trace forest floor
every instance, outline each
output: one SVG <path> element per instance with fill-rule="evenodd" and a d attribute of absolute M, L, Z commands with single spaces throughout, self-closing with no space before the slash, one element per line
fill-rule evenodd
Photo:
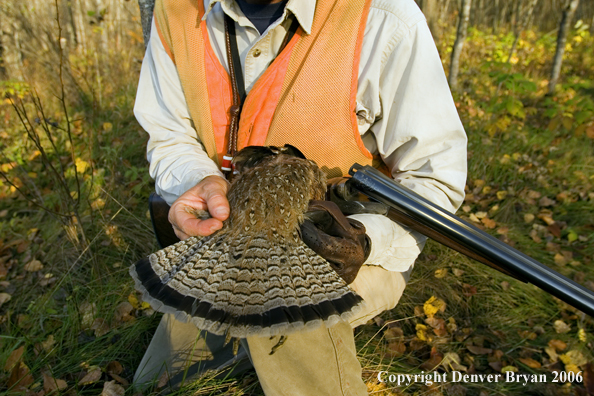
<path fill-rule="evenodd" d="M 71 79 L 57 85 L 38 69 L 27 84 L 11 81 L 0 82 L 0 88 L 7 96 L 0 105 L 1 170 L 0 189 L 0 394 L 134 395 L 130 382 L 161 316 L 137 298 L 128 270 L 129 265 L 157 249 L 147 212 L 147 199 L 153 188 L 145 156 L 147 136 L 133 118 L 133 105 L 142 52 L 138 42 L 133 42 L 128 53 L 70 58 Z M 507 62 L 513 36 L 471 30 L 461 59 L 460 90 L 453 95 L 469 138 L 467 196 L 459 215 L 509 244 L 594 291 L 594 38 L 579 25 L 568 40 L 561 81 L 555 95 L 545 96 L 556 36 L 524 32 L 515 55 Z M 518 281 L 430 241 L 416 264 L 412 278 L 398 307 L 356 329 L 356 343 L 370 395 L 594 395 L 594 320 L 534 286 Z M 239 378 L 217 379 L 206 377 L 173 394 L 212 395 L 262 395 L 254 372 Z M 418 378 L 409 385 L 389 382 L 390 374 L 425 374 L 430 372 L 472 374 L 534 374 L 528 382 L 432 382 Z M 448 59 L 454 33 L 440 47 L 441 58 Z M 65 86 L 68 99 L 61 103 L 61 86 Z"/>

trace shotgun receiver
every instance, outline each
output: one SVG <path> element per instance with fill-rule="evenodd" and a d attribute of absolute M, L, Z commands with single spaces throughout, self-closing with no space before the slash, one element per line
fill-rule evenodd
<path fill-rule="evenodd" d="M 387 205 L 389 209 L 387 215 L 390 219 L 421 233 L 469 257 L 525 282 L 531 283 L 594 318 L 594 292 L 589 290 L 465 221 L 429 201 L 397 182 L 386 176 L 373 167 L 354 164 L 349 172 L 352 177 L 340 185 L 333 187 L 342 190 L 337 194 L 348 200 L 361 193 L 373 200 Z"/>

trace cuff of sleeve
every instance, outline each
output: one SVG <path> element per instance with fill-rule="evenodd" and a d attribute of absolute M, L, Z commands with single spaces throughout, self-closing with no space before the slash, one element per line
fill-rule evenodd
<path fill-rule="evenodd" d="M 224 175 L 218 170 L 210 170 L 197 171 L 191 172 L 191 175 L 184 175 L 184 181 L 181 183 L 173 178 L 166 180 L 157 180 L 155 187 L 156 192 L 171 206 L 177 198 L 204 179 L 205 177 L 212 176 L 218 176 L 224 178 Z"/>
<path fill-rule="evenodd" d="M 371 265 L 378 265 L 389 271 L 404 272 L 410 269 L 423 248 L 426 240 L 426 237 L 394 222 L 382 215 L 372 214 L 355 214 L 347 217 L 358 220 L 365 226 L 367 234 L 371 240 L 371 251 L 368 258 L 364 264 Z"/>

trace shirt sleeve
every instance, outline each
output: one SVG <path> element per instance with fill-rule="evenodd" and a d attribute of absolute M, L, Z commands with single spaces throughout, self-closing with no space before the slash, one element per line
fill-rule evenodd
<path fill-rule="evenodd" d="M 134 110 L 138 122 L 149 135 L 147 150 L 147 158 L 150 163 L 149 173 L 155 180 L 156 192 L 170 204 L 186 191 L 201 181 L 204 177 L 212 175 L 223 176 L 215 163 L 208 156 L 198 138 L 190 116 L 175 65 L 165 50 L 153 21 L 151 35 L 142 65 Z"/>
<path fill-rule="evenodd" d="M 370 69 L 362 83 L 366 90 L 358 98 L 357 110 L 359 117 L 371 125 L 365 132 L 372 135 L 372 149 L 380 155 L 396 180 L 436 204 L 454 213 L 463 201 L 467 167 L 466 136 L 455 106 L 435 44 L 424 18 L 416 16 L 414 23 L 401 23 L 387 45 L 380 65 L 375 67 L 373 62 L 364 63 L 361 67 Z M 372 250 L 366 264 L 376 264 L 393 271 L 405 271 L 411 267 L 423 247 L 426 238 L 420 234 L 376 215 L 358 215 L 354 217 L 364 224 L 372 241 Z M 369 136 L 364 136 L 364 143 L 370 141 Z M 379 87 L 379 93 L 370 87 Z M 374 92 L 374 98 L 369 97 L 370 92 Z M 373 67 L 380 69 L 374 74 Z M 361 61 L 365 61 L 364 53 Z"/>

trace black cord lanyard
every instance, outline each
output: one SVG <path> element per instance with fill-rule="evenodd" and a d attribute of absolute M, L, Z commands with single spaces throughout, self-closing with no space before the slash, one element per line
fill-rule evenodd
<path fill-rule="evenodd" d="M 225 40 L 229 71 L 232 89 L 233 104 L 230 108 L 230 114 L 231 118 L 229 128 L 227 153 L 224 155 L 221 168 L 226 175 L 232 171 L 232 160 L 237 151 L 237 145 L 239 122 L 243 104 L 247 96 L 245 86 L 240 57 L 238 50 L 235 23 L 229 15 L 225 14 Z M 280 47 L 279 54 L 281 53 L 297 31 L 299 24 L 296 18 L 294 18 Z"/>

